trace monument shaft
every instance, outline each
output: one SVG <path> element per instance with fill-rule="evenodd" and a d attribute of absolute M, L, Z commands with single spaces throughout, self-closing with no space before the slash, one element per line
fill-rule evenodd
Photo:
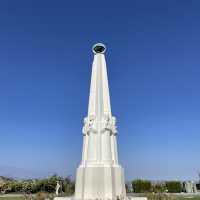
<path fill-rule="evenodd" d="M 77 172 L 76 180 L 75 199 L 111 199 L 124 198 L 126 197 L 123 168 L 118 164 L 117 140 L 116 119 L 112 116 L 111 109 L 107 74 L 106 63 L 104 54 L 105 50 L 105 46 L 102 44 L 97 44 L 93 47 L 94 57 L 93 64 L 89 99 L 88 114 L 84 120 L 83 133 L 83 143 L 82 160 Z"/>

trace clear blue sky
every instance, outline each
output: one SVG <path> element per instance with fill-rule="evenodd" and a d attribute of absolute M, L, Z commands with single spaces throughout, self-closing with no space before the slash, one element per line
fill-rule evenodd
<path fill-rule="evenodd" d="M 140 178 L 157 179 L 197 179 L 197 170 L 200 170 L 200 55 L 200 0 L 172 0 L 162 1 L 158 0 L 106 1 L 70 1 L 9 0 L 0 2 L 0 174 L 18 177 L 39 176 L 46 176 L 55 172 L 61 175 L 75 175 L 75 171 L 81 158 L 82 138 L 82 122 L 87 112 L 92 57 L 91 46 L 98 41 L 104 42 L 108 49 L 106 53 L 113 115 L 117 116 L 119 135 L 118 139 L 120 160 L 125 169 L 126 179 Z"/>

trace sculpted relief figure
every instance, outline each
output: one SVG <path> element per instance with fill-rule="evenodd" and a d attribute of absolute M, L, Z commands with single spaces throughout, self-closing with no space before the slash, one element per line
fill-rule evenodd
<path fill-rule="evenodd" d="M 112 134 L 116 135 L 117 134 L 116 123 L 116 118 L 114 117 L 110 117 L 109 115 L 105 115 L 102 122 L 102 128 L 101 132 L 104 133 L 106 131 L 110 131 L 111 136 Z"/>
<path fill-rule="evenodd" d="M 88 116 L 90 117 L 85 117 L 84 120 L 84 124 L 82 132 L 83 132 L 83 135 L 89 134 L 91 132 L 96 133 L 97 131 L 95 127 L 95 117 L 93 116 Z"/>
<path fill-rule="evenodd" d="M 112 131 L 114 135 L 117 135 L 117 129 L 116 122 L 116 118 L 114 117 L 112 117 Z"/>

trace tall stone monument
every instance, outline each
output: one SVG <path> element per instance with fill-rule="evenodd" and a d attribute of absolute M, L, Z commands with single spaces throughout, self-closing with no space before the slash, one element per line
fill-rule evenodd
<path fill-rule="evenodd" d="M 98 43 L 93 46 L 94 58 L 92 68 L 92 73 L 89 98 L 88 115 L 84 120 L 83 133 L 83 142 L 82 159 L 80 165 L 77 170 L 75 190 L 75 199 L 81 200 L 112 199 L 122 199 L 126 198 L 124 178 L 124 171 L 118 162 L 117 139 L 116 118 L 112 116 L 109 91 L 105 54 L 106 48 L 104 44 Z"/>

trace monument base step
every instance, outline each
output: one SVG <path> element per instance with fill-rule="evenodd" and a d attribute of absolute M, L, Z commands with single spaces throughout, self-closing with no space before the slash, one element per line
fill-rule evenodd
<path fill-rule="evenodd" d="M 147 197 L 137 197 L 127 196 L 125 200 L 148 200 Z M 54 200 L 77 200 L 73 197 L 55 197 Z"/>

